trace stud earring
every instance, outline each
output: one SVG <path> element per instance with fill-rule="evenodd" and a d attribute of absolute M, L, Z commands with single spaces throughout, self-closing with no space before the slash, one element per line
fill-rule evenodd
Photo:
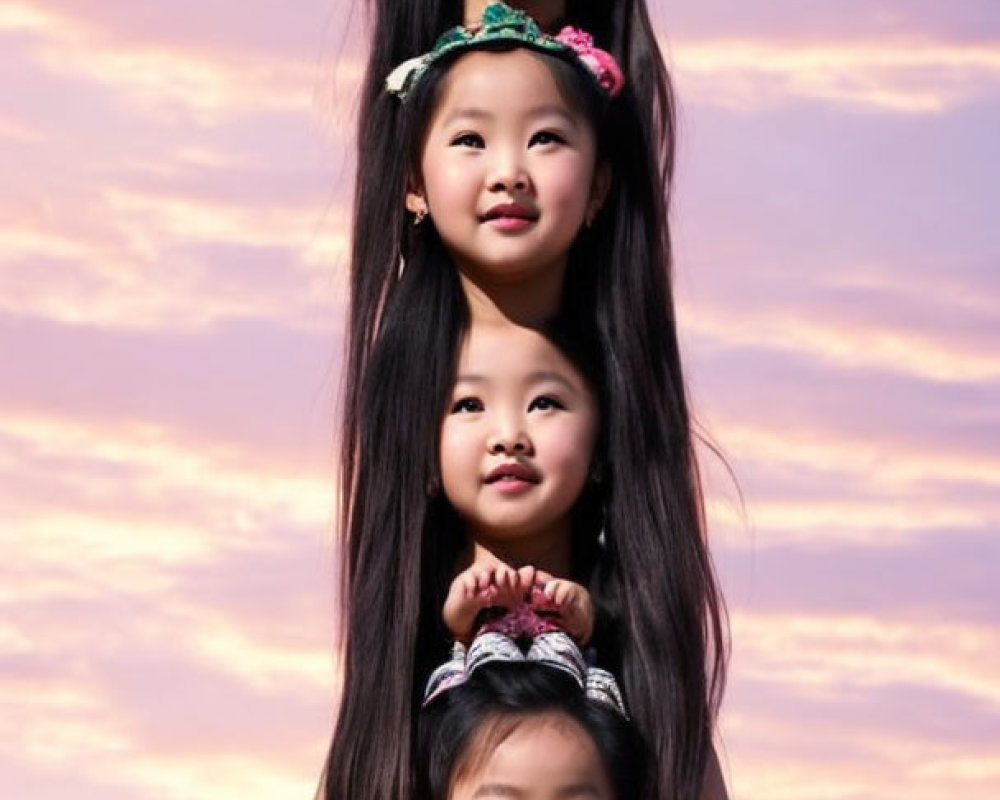
<path fill-rule="evenodd" d="M 428 212 L 426 208 L 422 208 L 415 212 L 414 213 L 413 226 L 418 227 L 422 224 L 428 215 Z"/>

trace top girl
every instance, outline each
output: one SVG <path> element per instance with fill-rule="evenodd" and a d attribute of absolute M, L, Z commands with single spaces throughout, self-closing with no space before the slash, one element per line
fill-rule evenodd
<path fill-rule="evenodd" d="M 326 780 L 327 798 L 408 798 L 412 779 L 411 744 L 414 714 L 425 678 L 447 651 L 437 614 L 465 543 L 448 504 L 434 493 L 439 424 L 451 386 L 457 348 L 469 323 L 536 323 L 560 311 L 563 325 L 597 341 L 602 438 L 596 449 L 604 477 L 577 510 L 570 577 L 590 586 L 606 623 L 594 635 L 603 662 L 620 676 L 637 724 L 652 748 L 658 773 L 648 797 L 697 798 L 704 782 L 723 661 L 719 601 L 702 532 L 701 509 L 668 281 L 668 232 L 651 139 L 629 88 L 609 101 L 569 54 L 543 57 L 549 97 L 576 126 L 566 145 L 550 137 L 552 125 L 541 125 L 522 140 L 519 159 L 567 147 L 585 170 L 566 170 L 577 189 L 546 208 L 562 220 L 545 240 L 545 258 L 524 251 L 508 253 L 521 267 L 512 275 L 502 272 L 510 262 L 471 256 L 439 228 L 452 224 L 429 168 L 441 110 L 462 88 L 456 70 L 476 53 L 458 52 L 431 67 L 404 104 L 391 106 L 386 127 L 372 133 L 411 150 L 360 177 L 359 208 L 380 195 L 393 207 L 390 225 L 384 215 L 358 216 L 355 243 L 355 308 L 358 314 L 361 284 L 373 280 L 369 318 L 354 317 L 345 429 L 344 492 L 347 623 L 343 701 Z M 523 161 L 491 184 L 504 201 L 531 207 L 533 176 Z M 521 66 L 497 61 L 484 69 L 491 82 L 472 93 L 480 109 L 498 97 L 501 84 L 521 77 Z M 450 140 L 455 149 L 492 158 L 494 132 L 473 126 L 470 137 Z M 413 227 L 423 200 L 432 218 Z M 517 53 L 477 53 L 485 59 L 514 59 Z M 498 152 L 516 152 L 505 138 Z"/>

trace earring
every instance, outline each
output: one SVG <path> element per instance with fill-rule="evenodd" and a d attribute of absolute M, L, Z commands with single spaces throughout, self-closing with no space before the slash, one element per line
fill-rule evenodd
<path fill-rule="evenodd" d="M 426 208 L 422 208 L 415 212 L 414 211 L 413 227 L 419 227 L 423 222 L 428 215 L 428 212 Z"/>

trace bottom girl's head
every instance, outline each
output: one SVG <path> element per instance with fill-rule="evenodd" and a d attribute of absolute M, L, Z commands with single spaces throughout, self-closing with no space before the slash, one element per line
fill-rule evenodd
<path fill-rule="evenodd" d="M 571 677 L 542 663 L 494 663 L 480 667 L 464 683 L 441 694 L 420 714 L 418 742 L 418 797 L 422 800 L 459 800 L 513 798 L 517 800 L 628 800 L 637 796 L 645 778 L 646 760 L 644 748 L 631 723 L 614 708 L 586 696 Z"/>

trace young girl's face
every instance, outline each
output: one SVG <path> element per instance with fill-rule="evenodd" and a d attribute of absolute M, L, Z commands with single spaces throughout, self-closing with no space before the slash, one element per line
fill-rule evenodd
<path fill-rule="evenodd" d="M 472 326 L 461 350 L 456 381 L 441 429 L 439 460 L 443 491 L 463 520 L 474 542 L 498 544 L 510 554 L 521 543 L 569 542 L 571 510 L 588 478 L 599 421 L 595 399 L 578 371 L 545 337 L 530 328 L 481 324 Z"/>
<path fill-rule="evenodd" d="M 595 180 L 596 145 L 594 133 L 585 115 L 568 104 L 543 58 L 522 48 L 505 52 L 472 52 L 460 57 L 444 77 L 439 100 L 431 118 L 422 154 L 420 185 L 406 197 L 410 211 L 427 210 L 462 274 L 490 283 L 508 283 L 530 278 L 555 269 L 561 277 L 570 246 L 589 212 L 595 211 L 605 190 L 603 170 Z"/>
<path fill-rule="evenodd" d="M 564 715 L 547 714 L 524 720 L 478 766 L 456 780 L 449 795 L 449 800 L 495 800 L 515 798 L 519 800 L 614 800 L 614 794 L 597 750 L 591 738 L 578 723 Z"/>

